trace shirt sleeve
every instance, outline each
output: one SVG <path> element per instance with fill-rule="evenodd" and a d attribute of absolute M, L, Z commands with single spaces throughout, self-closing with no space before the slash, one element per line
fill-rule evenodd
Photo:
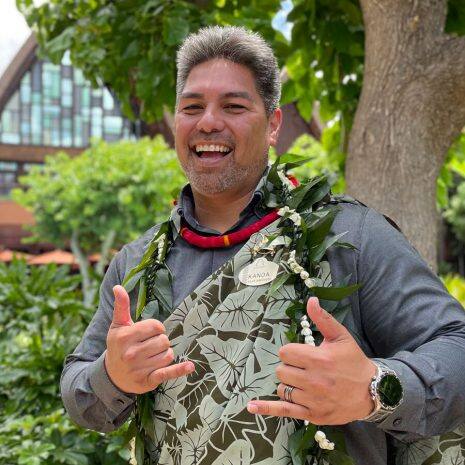
<path fill-rule="evenodd" d="M 112 319 L 114 299 L 112 288 L 117 284 L 121 284 L 121 277 L 120 270 L 124 269 L 125 255 L 124 247 L 113 259 L 106 273 L 100 288 L 100 296 L 98 309 L 85 332 L 81 341 L 72 354 L 66 357 L 60 383 L 62 400 L 69 415 L 80 426 L 102 432 L 109 432 L 121 426 L 129 416 L 133 408 L 135 396 L 123 392 L 116 387 L 109 378 L 104 365 L 107 333 Z"/>
<path fill-rule="evenodd" d="M 362 328 L 376 358 L 397 373 L 403 385 L 404 397 L 402 404 L 390 415 L 377 426 L 402 441 L 410 441 L 450 431 L 465 421 L 465 313 L 463 308 L 447 291 L 444 286 L 402 234 L 396 230 L 377 212 L 368 209 L 363 226 L 357 273 L 362 286 L 359 292 L 359 302 Z"/>

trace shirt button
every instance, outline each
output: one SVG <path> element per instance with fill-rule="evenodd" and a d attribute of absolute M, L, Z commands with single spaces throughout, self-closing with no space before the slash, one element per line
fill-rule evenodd
<path fill-rule="evenodd" d="M 394 420 L 393 423 L 394 426 L 400 426 L 402 423 L 402 419 L 400 418 L 398 418 Z"/>

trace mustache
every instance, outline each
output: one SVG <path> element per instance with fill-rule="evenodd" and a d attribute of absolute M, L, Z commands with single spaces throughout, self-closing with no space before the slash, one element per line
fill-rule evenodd
<path fill-rule="evenodd" d="M 214 144 L 217 143 L 222 143 L 227 145 L 234 146 L 235 145 L 235 141 L 230 137 L 218 136 L 200 136 L 194 137 L 189 142 L 190 146 L 198 144 L 199 142 L 204 143 L 210 143 Z"/>

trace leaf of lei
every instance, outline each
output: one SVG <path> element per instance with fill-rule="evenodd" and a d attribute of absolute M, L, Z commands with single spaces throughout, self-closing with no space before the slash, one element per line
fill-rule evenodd
<path fill-rule="evenodd" d="M 311 292 L 312 291 L 316 297 L 321 298 L 327 300 L 340 300 L 344 298 L 349 296 L 361 287 L 361 283 L 348 286 L 342 287 L 315 287 L 311 288 Z"/>

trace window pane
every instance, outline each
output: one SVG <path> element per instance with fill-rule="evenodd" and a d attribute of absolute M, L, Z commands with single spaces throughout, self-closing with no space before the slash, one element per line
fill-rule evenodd
<path fill-rule="evenodd" d="M 2 134 L 2 141 L 3 143 L 12 144 L 19 144 L 20 142 L 20 138 L 19 134 L 8 133 L 6 132 Z"/>
<path fill-rule="evenodd" d="M 0 170 L 3 171 L 11 171 L 16 172 L 18 168 L 18 163 L 14 162 L 7 162 L 1 161 L 0 164 Z"/>
<path fill-rule="evenodd" d="M 68 51 L 66 51 L 63 56 L 62 61 L 61 60 L 62 65 L 71 65 L 70 54 L 70 52 Z"/>
<path fill-rule="evenodd" d="M 41 64 L 40 62 L 36 62 L 33 66 L 32 71 L 32 90 L 33 92 L 38 91 L 40 91 L 42 86 L 42 75 Z"/>
<path fill-rule="evenodd" d="M 105 88 L 104 90 L 103 88 L 103 106 L 105 110 L 112 110 L 114 106 L 114 101 L 112 96 L 109 91 Z"/>
<path fill-rule="evenodd" d="M 30 103 L 31 99 L 31 92 L 30 77 L 30 73 L 27 73 L 23 78 L 21 82 L 20 88 L 21 96 L 21 101 L 23 104 L 26 103 Z"/>
<path fill-rule="evenodd" d="M 120 117 L 110 116 L 105 116 L 104 119 L 104 127 L 105 133 L 110 135 L 119 134 L 121 133 L 122 125 L 122 120 Z"/>

